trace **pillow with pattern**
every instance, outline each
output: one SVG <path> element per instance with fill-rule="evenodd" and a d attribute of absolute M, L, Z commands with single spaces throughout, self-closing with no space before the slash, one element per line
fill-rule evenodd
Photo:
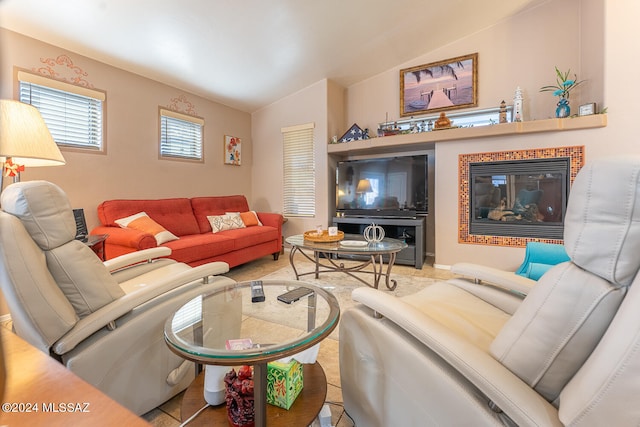
<path fill-rule="evenodd" d="M 212 228 L 212 232 L 215 233 L 226 230 L 241 228 L 246 228 L 239 213 L 227 213 L 223 215 L 213 216 L 207 216 L 208 221 L 209 221 Z"/>

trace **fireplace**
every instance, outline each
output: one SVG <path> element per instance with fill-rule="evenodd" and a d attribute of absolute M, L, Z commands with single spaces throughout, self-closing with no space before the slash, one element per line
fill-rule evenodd
<path fill-rule="evenodd" d="M 561 147 L 557 148 L 537 149 L 460 155 L 459 162 L 460 183 L 459 230 L 459 242 L 464 243 L 474 243 L 504 246 L 525 246 L 527 241 L 540 241 L 556 243 L 562 243 L 564 216 L 571 184 L 582 165 L 584 147 Z"/>
<path fill-rule="evenodd" d="M 470 234 L 558 239 L 563 238 L 563 222 L 569 190 L 570 158 L 560 158 L 470 163 L 470 195 L 469 211 Z"/>

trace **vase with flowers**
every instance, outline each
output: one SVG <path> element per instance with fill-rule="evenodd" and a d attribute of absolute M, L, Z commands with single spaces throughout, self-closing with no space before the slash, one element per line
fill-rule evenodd
<path fill-rule="evenodd" d="M 570 116 L 570 110 L 569 99 L 570 91 L 585 81 L 584 80 L 578 81 L 576 74 L 573 74 L 573 79 L 569 79 L 570 71 L 562 72 L 555 66 L 556 76 L 556 85 L 550 85 L 541 87 L 539 92 L 553 92 L 553 95 L 560 98 L 557 104 L 556 113 L 556 118 L 562 118 Z"/>

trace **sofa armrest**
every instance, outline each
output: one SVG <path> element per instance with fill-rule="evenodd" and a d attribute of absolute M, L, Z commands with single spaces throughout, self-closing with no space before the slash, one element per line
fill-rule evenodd
<path fill-rule="evenodd" d="M 56 354 L 62 355 L 72 350 L 80 343 L 88 337 L 141 305 L 174 289 L 191 283 L 204 284 L 209 282 L 208 276 L 221 274 L 229 270 L 227 263 L 213 262 L 183 271 L 177 274 L 168 276 L 156 282 L 140 288 L 123 296 L 99 309 L 78 321 L 73 328 L 51 347 Z"/>
<path fill-rule="evenodd" d="M 107 234 L 106 245 L 114 245 L 131 248 L 134 250 L 142 250 L 157 247 L 157 242 L 153 235 L 132 229 L 126 228 L 107 226 L 98 226 L 91 231 L 91 235 L 100 234 Z"/>
<path fill-rule="evenodd" d="M 398 298 L 374 289 L 362 287 L 352 291 L 352 298 L 391 321 L 431 349 L 473 384 L 512 419 L 518 426 L 561 426 L 558 416 L 557 409 L 489 354 L 448 330 L 445 326 Z"/>
<path fill-rule="evenodd" d="M 266 226 L 270 226 L 278 229 L 278 230 L 281 235 L 282 228 L 283 218 L 282 214 L 275 213 L 269 212 L 257 212 L 258 218 L 262 224 Z"/>

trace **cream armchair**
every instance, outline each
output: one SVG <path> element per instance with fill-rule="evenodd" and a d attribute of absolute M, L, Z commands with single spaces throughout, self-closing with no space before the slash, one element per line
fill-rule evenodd
<path fill-rule="evenodd" d="M 218 262 L 194 268 L 162 257 L 171 254 L 168 248 L 155 248 L 126 255 L 103 263 L 83 242 L 75 240 L 75 220 L 67 197 L 59 187 L 44 181 L 30 181 L 10 185 L 2 192 L 0 218 L 0 287 L 9 307 L 15 332 L 36 347 L 56 358 L 78 375 L 136 413 L 142 414 L 164 402 L 187 387 L 194 378 L 195 369 L 192 364 L 173 354 L 164 343 L 163 325 L 173 311 L 198 295 L 217 286 L 235 282 L 218 274 L 228 272 L 228 264 Z"/>
<path fill-rule="evenodd" d="M 340 372 L 345 409 L 358 426 L 425 426 L 429 425 L 472 426 L 598 426 L 602 425 L 635 426 L 640 425 L 640 406 L 634 403 L 640 392 L 640 289 L 638 274 L 640 262 L 640 158 L 598 160 L 584 167 L 574 182 L 565 219 L 564 245 L 571 260 L 554 266 L 532 286 L 515 292 L 506 284 L 485 285 L 462 279 L 438 282 L 411 296 L 398 298 L 373 289 L 357 288 L 352 297 L 361 304 L 342 313 L 340 327 Z"/>

